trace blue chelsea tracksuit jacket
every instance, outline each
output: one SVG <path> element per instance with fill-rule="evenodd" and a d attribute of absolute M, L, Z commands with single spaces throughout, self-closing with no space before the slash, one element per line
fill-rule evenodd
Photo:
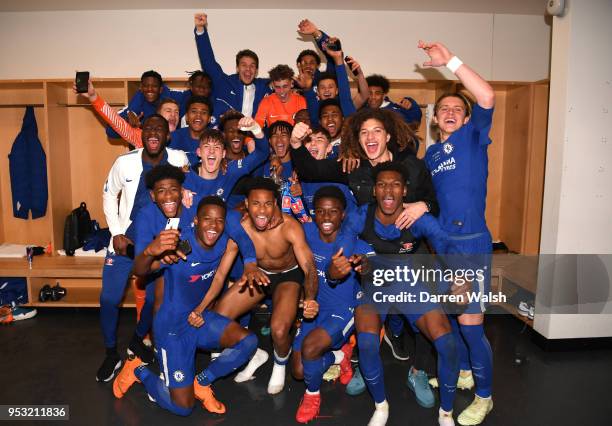
<path fill-rule="evenodd" d="M 9 155 L 9 163 L 13 205 L 13 213 L 16 218 L 28 219 L 28 213 L 31 209 L 33 219 L 45 216 L 47 207 L 48 193 L 46 158 L 45 153 L 38 137 L 38 131 L 33 106 L 27 106 L 21 131 L 16 138 Z"/>

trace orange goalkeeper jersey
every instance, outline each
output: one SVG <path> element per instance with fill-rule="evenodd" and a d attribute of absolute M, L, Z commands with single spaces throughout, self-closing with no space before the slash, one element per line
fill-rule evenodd
<path fill-rule="evenodd" d="M 137 148 L 142 148 L 143 144 L 141 138 L 142 130 L 139 128 L 135 128 L 129 125 L 129 123 L 125 120 L 107 103 L 102 99 L 100 95 L 97 95 L 97 98 L 91 104 L 99 115 L 127 142 Z"/>
<path fill-rule="evenodd" d="M 269 95 L 264 98 L 259 105 L 255 119 L 261 127 L 268 126 L 268 127 L 273 123 L 280 120 L 288 122 L 293 125 L 294 123 L 294 114 L 300 110 L 307 108 L 306 99 L 302 96 L 296 93 L 291 93 L 287 103 L 282 103 L 276 94 Z"/>

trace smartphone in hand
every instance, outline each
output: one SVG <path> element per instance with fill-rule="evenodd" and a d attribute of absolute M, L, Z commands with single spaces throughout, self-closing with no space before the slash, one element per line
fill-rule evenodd
<path fill-rule="evenodd" d="M 344 59 L 347 64 L 351 70 L 354 76 L 357 76 L 359 74 L 357 70 L 352 70 L 352 64 L 348 61 L 350 61 L 350 57 L 346 55 Z"/>
<path fill-rule="evenodd" d="M 88 84 L 90 75 L 88 71 L 83 71 L 81 72 L 77 71 L 76 74 L 75 80 L 75 84 L 77 89 L 77 93 L 87 93 L 88 91 Z"/>
<path fill-rule="evenodd" d="M 165 229 L 166 230 L 178 230 L 179 228 L 180 218 L 169 218 L 167 219 L 167 223 Z"/>
<path fill-rule="evenodd" d="M 329 50 L 336 51 L 341 51 L 342 49 L 341 41 L 338 39 L 334 40 L 336 41 L 331 42 L 327 42 L 327 47 Z"/>

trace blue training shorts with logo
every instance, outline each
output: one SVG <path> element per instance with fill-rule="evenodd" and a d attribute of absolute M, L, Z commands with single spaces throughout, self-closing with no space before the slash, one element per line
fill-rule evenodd
<path fill-rule="evenodd" d="M 483 280 L 474 280 L 470 291 L 474 294 L 484 295 L 488 295 L 491 290 L 492 246 L 492 240 L 491 233 L 487 232 L 472 234 L 449 234 L 449 239 L 452 243 L 453 248 L 450 254 L 454 256 L 455 252 L 464 256 L 466 265 L 459 265 L 473 269 L 481 269 L 484 273 Z M 478 297 L 471 301 L 464 313 L 476 314 L 485 312 L 489 304 L 483 301 L 482 297 Z"/>
<path fill-rule="evenodd" d="M 304 319 L 301 324 L 296 333 L 292 347 L 294 351 L 300 351 L 304 338 L 313 330 L 318 327 L 324 329 L 331 338 L 332 342 L 331 349 L 339 349 L 348 340 L 354 329 L 354 308 L 348 308 L 344 310 L 322 311 L 312 320 L 308 320 Z"/>
<path fill-rule="evenodd" d="M 225 329 L 232 320 L 214 312 L 206 310 L 203 314 L 204 324 L 199 329 L 188 324 L 185 317 L 186 326 L 180 330 L 163 330 L 163 325 L 159 323 L 157 316 L 155 320 L 154 329 L 158 361 L 164 377 L 165 383 L 168 388 L 179 388 L 192 385 L 195 377 L 195 354 L 197 349 L 216 350 L 220 348 L 220 340 Z"/>

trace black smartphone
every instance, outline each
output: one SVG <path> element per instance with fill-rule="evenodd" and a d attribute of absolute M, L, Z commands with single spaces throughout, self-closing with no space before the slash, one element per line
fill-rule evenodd
<path fill-rule="evenodd" d="M 180 240 L 177 246 L 177 250 L 181 251 L 183 254 L 188 255 L 191 253 L 192 249 L 192 248 L 188 240 Z"/>
<path fill-rule="evenodd" d="M 77 93 L 87 93 L 88 91 L 88 85 L 90 73 L 86 71 L 80 72 L 76 72 L 75 82 L 77 90 Z"/>
<path fill-rule="evenodd" d="M 128 244 L 126 248 L 126 256 L 131 259 L 134 259 L 135 255 L 135 246 L 132 244 Z"/>
<path fill-rule="evenodd" d="M 351 64 L 349 62 L 349 56 L 345 56 L 344 61 L 345 59 L 345 61 L 349 67 L 350 68 L 351 68 Z M 351 70 L 354 76 L 356 76 L 358 75 L 358 71 L 356 70 Z"/>
<path fill-rule="evenodd" d="M 328 42 L 327 44 L 327 48 L 333 51 L 341 51 L 342 49 L 341 43 L 339 39 L 338 39 L 334 42 Z"/>

